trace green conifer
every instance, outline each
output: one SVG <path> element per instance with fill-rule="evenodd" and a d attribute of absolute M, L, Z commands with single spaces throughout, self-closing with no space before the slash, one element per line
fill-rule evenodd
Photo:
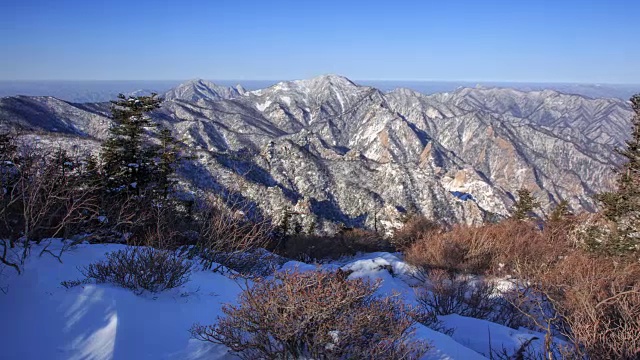
<path fill-rule="evenodd" d="M 638 251 L 640 246 L 640 93 L 631 97 L 631 103 L 634 114 L 630 139 L 626 141 L 626 148 L 616 150 L 624 159 L 624 164 L 616 170 L 617 176 L 616 183 L 617 187 L 615 191 L 598 194 L 597 199 L 601 201 L 603 208 L 603 213 L 606 218 L 616 224 L 617 232 L 610 238 L 606 244 L 598 244 L 607 252 L 617 254 L 633 251 Z"/>
<path fill-rule="evenodd" d="M 121 93 L 117 100 L 112 102 L 111 112 L 114 125 L 110 129 L 110 137 L 104 142 L 102 150 L 102 159 L 104 163 L 104 169 L 108 187 L 111 191 L 128 189 L 137 194 L 151 181 L 155 166 L 154 161 L 155 150 L 146 141 L 146 130 L 155 126 L 147 114 L 160 106 L 161 101 L 155 93 L 150 96 L 126 97 Z"/>
<path fill-rule="evenodd" d="M 170 130 L 163 127 L 159 133 L 159 138 L 160 144 L 157 149 L 157 155 L 158 159 L 155 182 L 156 182 L 157 191 L 165 200 L 168 196 L 171 189 L 177 181 L 174 176 L 177 164 L 181 157 L 180 153 L 182 143 L 175 138 L 173 136 Z"/>
<path fill-rule="evenodd" d="M 524 188 L 520 188 L 522 189 L 517 190 L 517 199 L 513 206 L 513 213 L 512 218 L 519 220 L 523 220 L 532 217 L 533 211 L 540 206 L 539 202 L 535 200 L 530 191 Z"/>

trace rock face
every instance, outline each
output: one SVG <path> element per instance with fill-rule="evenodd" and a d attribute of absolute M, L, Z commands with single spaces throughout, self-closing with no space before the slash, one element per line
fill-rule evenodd
<path fill-rule="evenodd" d="M 371 87 L 360 86 L 343 77 L 329 75 L 306 80 L 283 82 L 269 88 L 248 92 L 240 87 L 226 88 L 198 80 L 187 82 L 166 93 L 164 105 L 154 116 L 188 144 L 198 156 L 183 169 L 184 176 L 194 188 L 234 195 L 250 201 L 277 220 L 288 210 L 304 228 L 331 230 L 339 224 L 388 230 L 399 224 L 400 219 L 408 213 L 417 212 L 441 221 L 476 223 L 495 214 L 507 216 L 517 189 L 527 187 L 539 199 L 545 212 L 561 200 L 568 200 L 573 210 L 594 210 L 592 194 L 610 188 L 612 184 L 612 168 L 619 159 L 611 152 L 614 147 L 623 145 L 630 128 L 631 110 L 626 102 L 614 99 L 594 99 L 547 90 L 526 92 L 509 89 L 479 88 L 461 88 L 454 92 L 425 95 L 404 88 L 385 93 Z M 74 104 L 47 97 L 14 97 L 0 99 L 0 118 L 6 127 L 20 127 L 27 130 L 103 139 L 109 124 L 107 104 Z"/>

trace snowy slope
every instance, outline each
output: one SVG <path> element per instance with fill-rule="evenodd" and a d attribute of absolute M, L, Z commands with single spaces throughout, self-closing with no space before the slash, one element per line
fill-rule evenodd
<path fill-rule="evenodd" d="M 632 112 L 627 101 L 612 99 L 595 99 L 553 91 L 521 91 L 503 88 L 462 88 L 451 92 L 427 95 L 406 88 L 385 92 L 369 86 L 362 86 L 338 75 L 325 75 L 310 79 L 282 82 L 269 87 L 249 92 L 200 80 L 188 81 L 167 92 L 161 109 L 151 116 L 188 145 L 194 156 L 179 173 L 190 186 L 199 191 L 237 192 L 278 223 L 287 208 L 297 208 L 293 221 L 325 233 L 336 233 L 338 225 L 391 231 L 402 224 L 402 218 L 410 211 L 447 223 L 480 223 L 496 215 L 507 216 L 517 190 L 524 187 L 530 190 L 546 213 L 562 200 L 568 201 L 572 211 L 592 211 L 597 207 L 592 194 L 612 190 L 612 167 L 621 160 L 612 150 L 623 145 L 629 133 Z M 0 132 L 4 128 L 36 133 L 54 144 L 72 139 L 88 142 L 96 151 L 107 136 L 110 124 L 108 103 L 76 104 L 49 97 L 14 96 L 0 99 Z"/>
<path fill-rule="evenodd" d="M 158 294 L 145 294 L 138 296 L 127 290 L 109 285 L 85 285 L 67 289 L 60 285 L 61 281 L 78 279 L 82 277 L 77 268 L 103 258 L 106 252 L 121 249 L 121 245 L 84 245 L 79 245 L 63 255 L 63 263 L 46 254 L 38 258 L 39 249 L 35 247 L 25 267 L 25 272 L 19 276 L 3 269 L 1 281 L 6 294 L 0 293 L 0 306 L 3 310 L 3 320 L 0 329 L 0 349 L 3 359 L 233 359 L 224 347 L 190 339 L 188 330 L 196 322 L 207 324 L 214 323 L 223 303 L 233 302 L 240 291 L 238 283 L 222 275 L 208 271 L 195 271 L 185 286 Z M 543 338 L 541 334 L 519 331 L 486 321 L 452 315 L 442 318 L 446 325 L 456 329 L 452 337 L 419 325 L 416 335 L 430 342 L 434 346 L 423 359 L 485 359 L 489 354 L 489 344 L 495 349 L 513 349 L 534 335 Z M 373 253 L 359 256 L 322 266 L 328 269 L 352 269 L 351 277 L 368 277 L 383 280 L 379 293 L 399 292 L 410 303 L 415 301 L 414 292 L 407 282 L 411 268 L 394 255 L 387 253 Z M 288 262 L 282 269 L 312 270 L 316 266 L 297 262 Z M 386 264 L 392 267 L 390 272 L 385 268 Z"/>

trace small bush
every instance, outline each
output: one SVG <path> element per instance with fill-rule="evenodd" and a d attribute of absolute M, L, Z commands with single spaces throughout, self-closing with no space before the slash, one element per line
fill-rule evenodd
<path fill-rule="evenodd" d="M 521 275 L 538 272 L 555 264 L 572 248 L 567 237 L 574 222 L 569 220 L 550 224 L 543 231 L 527 221 L 506 220 L 500 223 L 481 226 L 473 226 L 457 225 L 447 232 L 437 233 L 430 233 L 420 239 L 406 251 L 406 258 L 408 262 L 427 272 L 432 269 L 442 269 L 452 273 L 483 274 L 490 273 L 511 274 L 516 272 Z"/>
<path fill-rule="evenodd" d="M 290 359 L 304 358 L 327 359 L 417 359 L 427 350 L 426 344 L 412 340 L 414 320 L 410 317 L 404 304 L 395 297 L 380 298 L 373 295 L 378 286 L 362 279 L 348 280 L 343 272 L 333 273 L 319 271 L 277 273 L 273 279 L 261 280 L 241 293 L 238 305 L 224 305 L 223 310 L 225 316 L 218 318 L 216 325 L 195 325 L 192 329 L 192 335 L 198 339 L 223 344 L 243 359 Z"/>
<path fill-rule="evenodd" d="M 404 250 L 410 248 L 414 243 L 420 239 L 442 231 L 442 227 L 437 223 L 425 217 L 416 215 L 409 217 L 402 227 L 394 232 L 391 242 L 398 250 Z"/>
<path fill-rule="evenodd" d="M 482 228 L 463 226 L 456 226 L 452 231 L 441 233 L 431 233 L 427 234 L 412 245 L 406 252 L 406 260 L 410 263 L 427 272 L 433 269 L 441 269 L 452 273 L 459 272 L 480 274 L 490 269 L 494 256 L 493 249 L 486 234 Z"/>
<path fill-rule="evenodd" d="M 491 314 L 493 303 L 491 299 L 494 289 L 490 284 L 484 282 L 474 283 L 465 278 L 460 278 L 453 276 L 442 270 L 432 270 L 428 277 L 428 284 L 425 289 L 418 296 L 419 303 L 429 310 L 438 315 L 458 314 L 464 316 L 486 319 Z"/>
<path fill-rule="evenodd" d="M 231 206 L 219 203 L 219 199 L 211 197 L 197 213 L 198 238 L 196 244 L 197 255 L 200 257 L 203 267 L 209 269 L 213 267 L 215 263 L 230 267 L 250 268 L 254 265 L 253 258 L 245 253 L 262 248 L 272 248 L 273 225 L 266 219 L 257 220 L 249 218 L 246 214 L 251 211 L 245 204 L 238 204 Z"/>
<path fill-rule="evenodd" d="M 493 283 L 483 280 L 472 281 L 466 277 L 455 276 L 443 270 L 432 270 L 428 276 L 428 284 L 424 290 L 418 293 L 418 302 L 424 311 L 440 315 L 458 314 L 464 316 L 488 320 L 515 328 L 521 326 L 525 323 L 525 319 L 521 312 L 505 298 L 498 294 L 496 287 Z"/>
<path fill-rule="evenodd" d="M 225 270 L 232 270 L 235 276 L 239 276 L 243 278 L 250 278 L 270 276 L 285 263 L 290 260 L 269 252 L 263 249 L 255 249 L 240 253 L 231 256 L 225 253 L 213 254 L 210 259 L 210 262 L 220 264 L 212 270 L 214 271 L 221 272 Z"/>
<path fill-rule="evenodd" d="M 412 318 L 421 324 L 435 331 L 445 334 L 449 336 L 453 336 L 455 329 L 451 328 L 445 326 L 443 321 L 440 320 L 435 312 L 426 309 L 422 307 L 418 307 L 411 312 Z"/>
<path fill-rule="evenodd" d="M 536 279 L 535 290 L 553 306 L 553 310 L 544 320 L 548 322 L 554 319 L 556 327 L 561 329 L 568 338 L 591 359 L 640 359 L 640 265 L 634 259 L 626 263 L 620 258 L 604 258 L 577 251 L 552 269 Z"/>
<path fill-rule="evenodd" d="M 112 283 L 139 293 L 145 290 L 152 292 L 157 292 L 181 286 L 188 281 L 192 266 L 191 262 L 187 261 L 173 252 L 164 250 L 159 250 L 148 247 L 128 247 L 124 249 L 106 254 L 106 260 L 91 264 L 81 270 L 84 276 L 99 283 Z"/>

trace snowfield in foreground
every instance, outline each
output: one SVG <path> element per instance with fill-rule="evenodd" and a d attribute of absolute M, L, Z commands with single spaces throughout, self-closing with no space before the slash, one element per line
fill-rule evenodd
<path fill-rule="evenodd" d="M 22 275 L 17 275 L 13 269 L 4 268 L 0 273 L 0 284 L 7 294 L 0 293 L 0 307 L 3 311 L 3 323 L 0 327 L 0 352 L 5 359 L 235 359 L 225 347 L 191 339 L 189 329 L 194 323 L 211 324 L 221 312 L 222 303 L 234 303 L 243 283 L 211 271 L 194 270 L 188 282 L 181 287 L 156 294 L 145 293 L 137 296 L 131 291 L 108 284 L 82 285 L 68 289 L 61 285 L 62 281 L 83 279 L 78 268 L 104 258 L 105 253 L 122 249 L 123 245 L 107 244 L 81 244 L 62 255 L 63 264 L 47 253 L 40 257 L 38 246 L 34 248 Z M 451 337 L 421 325 L 417 326 L 416 336 L 430 342 L 433 347 L 423 359 L 484 359 L 489 357 L 491 347 L 498 352 L 502 349 L 515 350 L 523 342 L 533 337 L 543 339 L 545 335 L 522 329 L 516 330 L 487 321 L 455 315 L 439 317 L 447 327 L 456 329 Z M 328 269 L 349 269 L 354 272 L 349 277 L 368 277 L 372 279 L 383 279 L 379 294 L 399 292 L 410 305 L 416 301 L 409 274 L 412 268 L 395 255 L 388 253 L 373 253 L 357 256 L 322 266 Z M 315 265 L 292 261 L 285 264 L 281 269 L 316 269 Z M 535 340 L 532 345 L 540 347 L 543 340 Z"/>

